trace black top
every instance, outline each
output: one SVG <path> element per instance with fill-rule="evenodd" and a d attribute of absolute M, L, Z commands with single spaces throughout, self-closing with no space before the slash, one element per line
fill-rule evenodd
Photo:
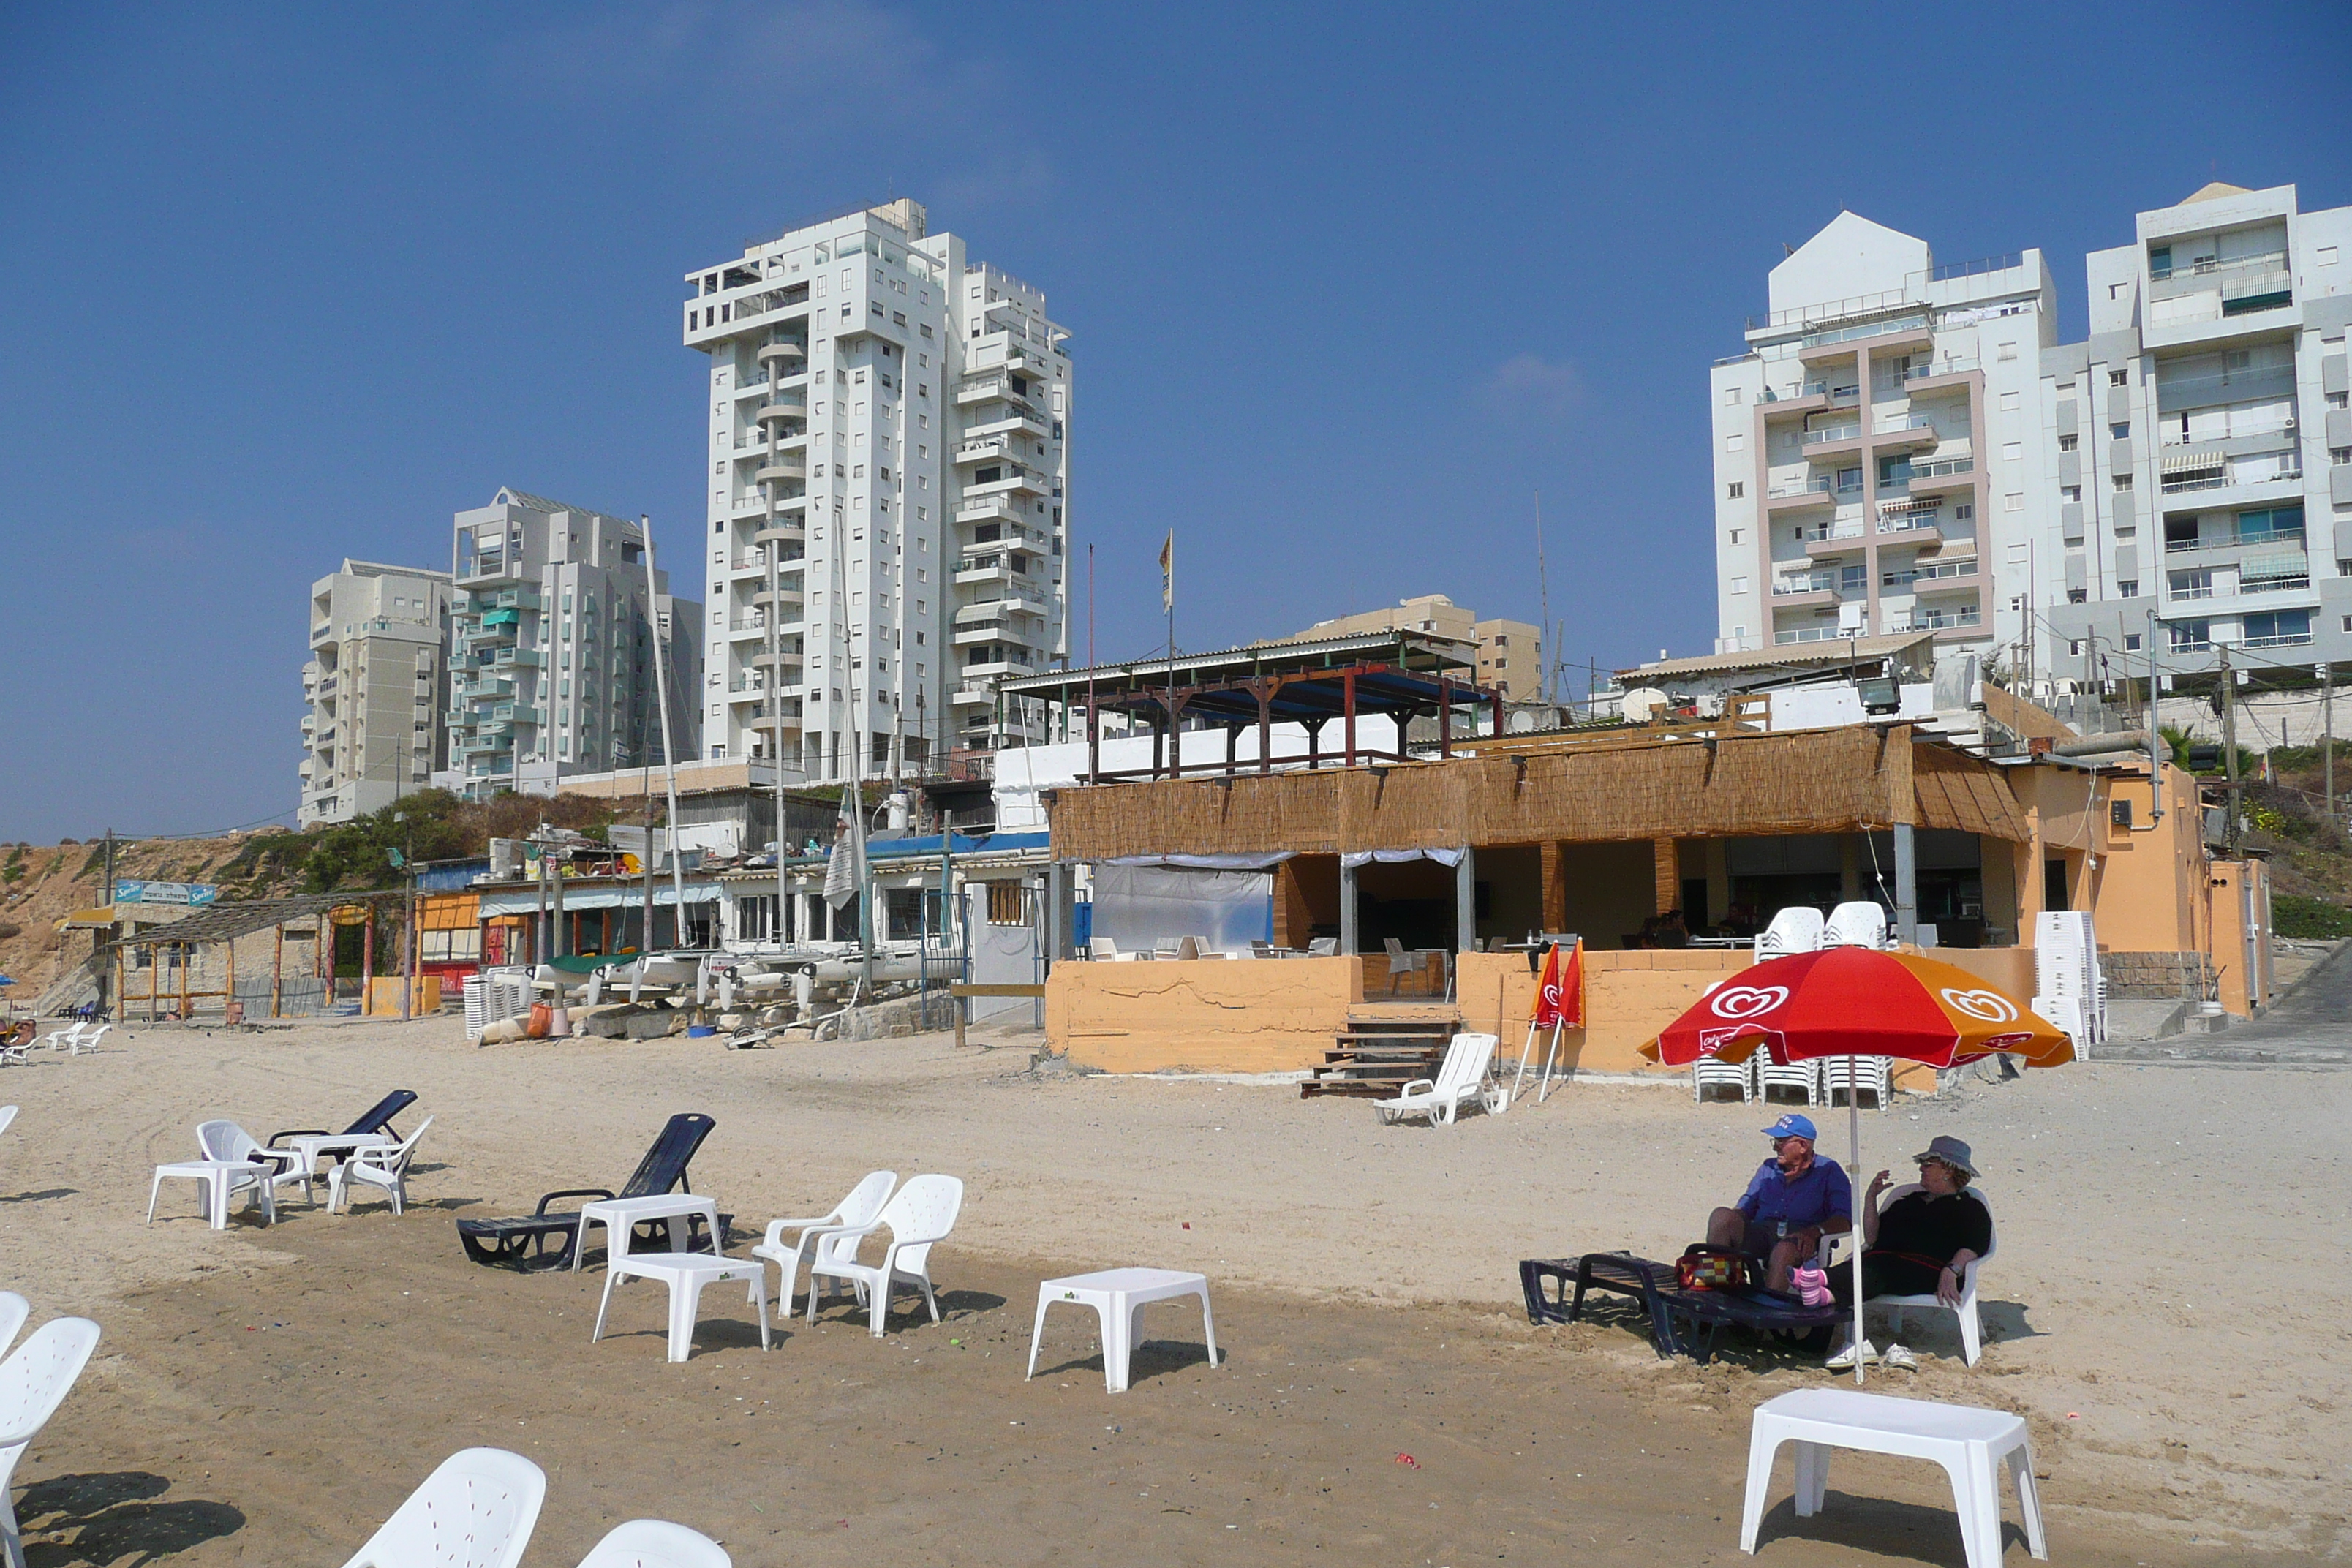
<path fill-rule="evenodd" d="M 1915 1258 L 1940 1269 L 1962 1248 L 1981 1257 L 1991 1246 L 1992 1227 L 1988 1208 L 1964 1192 L 1940 1198 L 1922 1190 L 1904 1196 L 1883 1210 L 1873 1252 L 1890 1253 Z"/>

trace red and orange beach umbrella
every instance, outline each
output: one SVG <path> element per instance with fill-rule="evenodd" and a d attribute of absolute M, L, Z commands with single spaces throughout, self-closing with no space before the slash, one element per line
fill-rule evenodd
<path fill-rule="evenodd" d="M 2070 1037 L 2006 994 L 1967 971 L 1918 954 L 1843 946 L 1767 960 L 1718 984 L 1641 1048 L 1642 1054 L 1666 1066 L 1685 1066 L 1706 1056 L 1738 1063 L 1760 1048 L 1782 1064 L 1831 1057 L 1881 1057 L 1946 1069 L 1995 1055 L 2013 1055 L 2031 1068 L 2053 1068 L 2075 1059 Z M 1851 1180 L 1856 1204 L 1861 1203 L 1858 1094 L 1850 1091 Z M 1859 1215 L 1853 1257 L 1856 1343 L 1863 1340 Z M 1856 1381 L 1862 1381 L 1862 1357 L 1855 1357 Z"/>

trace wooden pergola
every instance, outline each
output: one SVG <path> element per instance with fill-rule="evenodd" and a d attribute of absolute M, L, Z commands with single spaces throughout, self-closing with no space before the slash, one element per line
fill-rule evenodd
<path fill-rule="evenodd" d="M 322 934 L 313 946 L 320 979 L 331 979 L 332 944 L 323 935 L 329 919 L 337 910 L 364 908 L 366 934 L 363 942 L 362 995 L 373 969 L 374 930 L 380 903 L 406 898 L 400 890 L 308 895 L 214 904 L 184 920 L 120 939 L 108 945 L 99 962 L 110 955 L 114 967 L 118 1013 L 126 1017 L 132 1001 L 146 1002 L 148 1019 L 157 1018 L 162 1002 L 176 1002 L 176 1016 L 186 1019 L 195 1001 L 218 998 L 225 1013 L 236 998 L 235 943 L 239 938 L 268 930 L 275 930 L 269 1016 L 279 1017 L 285 976 L 283 970 L 285 928 L 289 922 L 308 918 L 318 921 Z M 191 983 L 193 966 L 184 961 L 178 965 L 180 985 L 173 991 L 163 991 L 160 966 L 150 962 L 148 994 L 135 997 L 127 990 L 128 954 L 134 950 L 194 949 L 212 945 L 224 948 L 224 977 L 220 988 L 195 988 Z"/>
<path fill-rule="evenodd" d="M 1475 731 L 1475 709 L 1488 707 L 1496 732 L 1501 730 L 1504 695 L 1475 683 L 1475 644 L 1423 633 L 1393 631 L 1259 646 L 1066 670 L 1003 681 L 999 697 L 1047 700 L 1067 715 L 1084 714 L 1088 747 L 1087 784 L 1201 774 L 1271 773 L 1279 767 L 1405 761 L 1404 731 L 1416 718 L 1435 718 L 1439 755 L 1453 755 L 1456 710 L 1474 710 L 1464 735 Z M 1154 755 L 1149 768 L 1105 771 L 1100 761 L 1101 715 L 1120 712 L 1151 725 Z M 1225 732 L 1224 757 L 1187 763 L 1182 755 L 1182 726 L 1187 720 Z M 1393 721 L 1396 741 L 1386 750 L 1360 742 L 1356 721 L 1375 714 Z M 1298 724 L 1307 735 L 1307 750 L 1297 756 L 1274 756 L 1272 729 L 1276 723 Z M 1237 737 L 1254 726 L 1258 733 L 1255 758 L 1237 761 Z M 1322 731 L 1336 721 L 1342 728 L 1339 750 L 1324 751 Z"/>

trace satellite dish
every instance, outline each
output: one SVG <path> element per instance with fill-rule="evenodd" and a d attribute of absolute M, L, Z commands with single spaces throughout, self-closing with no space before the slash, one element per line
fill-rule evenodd
<path fill-rule="evenodd" d="M 1627 722 L 1650 723 L 1666 710 L 1669 700 L 1666 693 L 1657 688 L 1643 687 L 1626 692 L 1622 700 L 1622 715 Z"/>

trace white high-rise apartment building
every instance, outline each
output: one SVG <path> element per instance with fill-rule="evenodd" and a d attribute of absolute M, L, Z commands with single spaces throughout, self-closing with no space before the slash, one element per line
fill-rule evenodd
<path fill-rule="evenodd" d="M 2157 615 L 2158 673 L 2196 677 L 2213 668 L 2225 645 L 2271 665 L 2352 660 L 2352 411 L 2347 411 L 2346 326 L 2352 318 L 2352 207 L 2301 214 L 2293 185 L 2252 192 L 2216 183 L 2175 206 L 2137 215 L 2136 243 L 2087 258 L 2089 339 L 2057 342 L 2053 289 L 2039 251 L 1939 268 L 1924 242 L 1844 213 L 1770 272 L 1769 313 L 1749 322 L 1748 353 L 1717 363 L 1711 374 L 1719 652 L 1923 628 L 2038 680 L 2145 677 L 2149 612 Z"/>
<path fill-rule="evenodd" d="M 2038 484 L 2045 434 L 2037 395 L 2042 350 L 2055 341 L 2054 288 L 2038 250 L 1939 268 L 1926 243 L 1845 212 L 1769 272 L 1768 312 L 1749 321 L 1747 353 L 1717 363 L 1711 376 L 1720 653 L 1895 631 L 1932 628 L 1941 640 L 1980 644 L 2017 635 L 2024 611 L 2007 606 L 1996 572 L 2011 541 L 2030 539 L 2053 500 Z"/>
<path fill-rule="evenodd" d="M 2347 411 L 2347 326 L 2352 320 L 2352 206 L 2303 214 L 2293 185 L 2253 191 L 2213 183 L 2177 205 L 2137 215 L 2135 242 L 2087 258 L 2089 339 L 2044 356 L 2044 395 L 2053 422 L 2056 462 L 2044 482 L 2059 500 L 2056 528 L 2032 542 L 2057 595 L 2034 666 L 2048 677 L 2093 679 L 2147 671 L 2141 650 L 2151 609 L 2157 616 L 2158 672 L 2192 675 L 2214 668 L 2228 647 L 2239 664 L 2306 669 L 2352 660 L 2352 411 Z"/>
<path fill-rule="evenodd" d="M 1000 728 L 993 680 L 1038 671 L 1066 654 L 1068 431 L 1072 390 L 1066 331 L 1047 319 L 1042 292 L 968 256 L 958 237 L 929 233 L 923 207 L 906 199 L 830 217 L 747 246 L 740 258 L 689 274 L 683 341 L 709 355 L 710 497 L 707 534 L 707 659 L 699 706 L 706 758 L 780 757 L 786 778 L 817 782 L 922 769 L 946 752 L 1045 737 L 1042 721 L 1016 712 Z"/>
<path fill-rule="evenodd" d="M 298 826 L 346 821 L 388 805 L 400 795 L 426 786 L 430 773 L 442 763 L 439 670 L 452 592 L 447 574 L 345 559 L 339 572 L 313 583 L 309 620 L 311 658 L 302 669 L 305 703 Z"/>
<path fill-rule="evenodd" d="M 448 660 L 446 770 L 433 782 L 473 799 L 505 790 L 552 795 L 562 778 L 665 762 L 653 641 L 659 637 L 669 694 L 671 742 L 679 760 L 696 756 L 695 694 L 700 679 L 700 605 L 671 597 L 667 570 L 656 570 L 648 594 L 644 524 L 507 488 L 488 506 L 456 513 Z"/>

